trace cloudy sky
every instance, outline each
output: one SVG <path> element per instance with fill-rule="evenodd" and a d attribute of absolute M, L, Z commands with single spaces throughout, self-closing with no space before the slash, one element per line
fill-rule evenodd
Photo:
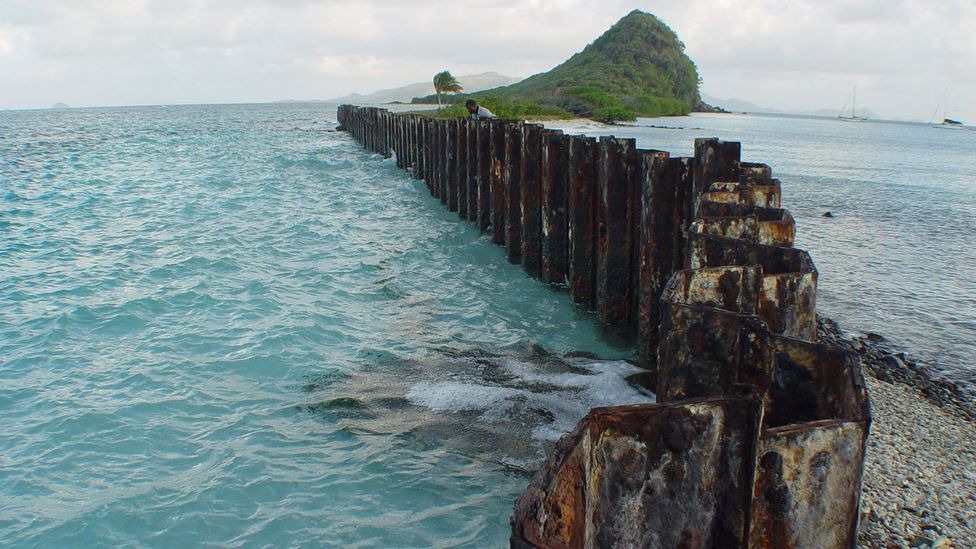
<path fill-rule="evenodd" d="M 947 89 L 947 115 L 976 124 L 976 0 L 702 0 L 633 2 L 613 0 L 458 0 L 442 3 L 430 0 L 0 0 L 0 108 L 38 108 L 62 102 L 75 106 L 271 101 L 281 99 L 322 99 L 357 92 L 364 93 L 429 79 L 434 72 L 447 68 L 457 75 L 494 71 L 513 76 L 525 76 L 551 68 L 593 40 L 634 7 L 656 14 L 677 32 L 700 69 L 704 93 L 786 110 L 840 109 L 856 84 L 859 103 L 883 116 L 926 120 L 944 113 L 937 106 Z"/>

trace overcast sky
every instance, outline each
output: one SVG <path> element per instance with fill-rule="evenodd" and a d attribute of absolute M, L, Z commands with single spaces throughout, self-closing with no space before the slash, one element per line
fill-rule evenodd
<path fill-rule="evenodd" d="M 76 106 L 272 101 L 282 99 L 322 99 L 424 81 L 443 68 L 457 75 L 494 71 L 511 76 L 525 76 L 550 69 L 592 41 L 634 7 L 655 14 L 676 31 L 699 68 L 705 93 L 787 110 L 841 109 L 855 84 L 859 103 L 883 116 L 928 120 L 935 114 L 941 121 L 940 99 L 948 88 L 946 115 L 976 124 L 976 0 L 702 0 L 629 2 L 613 0 L 461 0 L 445 3 L 431 1 L 195 0 L 0 0 L 0 108 L 37 108 L 61 102 Z"/>

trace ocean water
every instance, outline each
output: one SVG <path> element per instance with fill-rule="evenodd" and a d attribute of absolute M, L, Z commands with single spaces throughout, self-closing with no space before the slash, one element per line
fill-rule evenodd
<path fill-rule="evenodd" d="M 651 400 L 624 380 L 637 369 L 625 362 L 558 356 L 581 349 L 609 359 L 628 357 L 629 351 L 600 337 L 590 316 L 506 262 L 501 249 L 445 208 L 391 161 L 367 154 L 345 134 L 334 132 L 335 105 L 238 105 L 0 112 L 0 494 L 0 545 L 7 547 L 499 547 L 507 544 L 510 509 L 546 448 L 594 405 Z"/>
<path fill-rule="evenodd" d="M 422 184 L 334 130 L 334 104 L 154 107 L 0 112 L 0 508 L 0 545 L 16 547 L 194 546 L 217 547 L 506 547 L 510 509 L 546 448 L 592 406 L 653 399 L 626 379 L 636 371 L 627 348 L 602 336 L 591 315 L 506 262 L 501 249 L 430 197 Z M 637 137 L 640 145 L 688 154 L 694 137 L 713 136 L 742 141 L 745 159 L 771 163 L 798 224 L 798 245 L 810 249 L 820 270 L 820 309 L 849 329 L 878 331 L 938 372 L 960 380 L 973 380 L 976 290 L 971 240 L 976 224 L 973 147 L 976 133 L 897 125 L 756 117 L 703 115 L 618 128 L 563 124 L 569 130 Z"/>

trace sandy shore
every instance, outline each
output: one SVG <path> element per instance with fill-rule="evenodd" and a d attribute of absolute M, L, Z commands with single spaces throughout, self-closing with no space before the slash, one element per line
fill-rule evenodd
<path fill-rule="evenodd" d="M 863 478 L 859 546 L 871 548 L 976 548 L 976 423 L 973 419 L 976 414 L 972 402 L 955 387 L 926 377 L 901 354 L 886 349 L 870 334 L 853 338 L 842 334 L 837 325 L 827 321 L 821 324 L 821 340 L 859 352 L 869 392 L 872 410 L 872 423 Z"/>

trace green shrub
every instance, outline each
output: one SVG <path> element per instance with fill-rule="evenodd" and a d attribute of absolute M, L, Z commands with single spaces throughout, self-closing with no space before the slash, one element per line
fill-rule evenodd
<path fill-rule="evenodd" d="M 632 121 L 636 120 L 635 114 L 622 106 L 609 106 L 596 109 L 593 114 L 593 119 L 605 123 L 612 123 L 618 121 Z"/>
<path fill-rule="evenodd" d="M 620 100 L 602 89 L 591 86 L 576 86 L 564 90 L 563 93 L 580 99 L 588 103 L 592 104 L 594 108 L 607 107 L 622 106 Z"/>
<path fill-rule="evenodd" d="M 628 108 L 640 116 L 650 117 L 684 115 L 690 112 L 690 106 L 684 101 L 673 98 L 658 97 L 647 95 L 643 95 L 636 97 L 628 98 L 623 102 Z"/>

